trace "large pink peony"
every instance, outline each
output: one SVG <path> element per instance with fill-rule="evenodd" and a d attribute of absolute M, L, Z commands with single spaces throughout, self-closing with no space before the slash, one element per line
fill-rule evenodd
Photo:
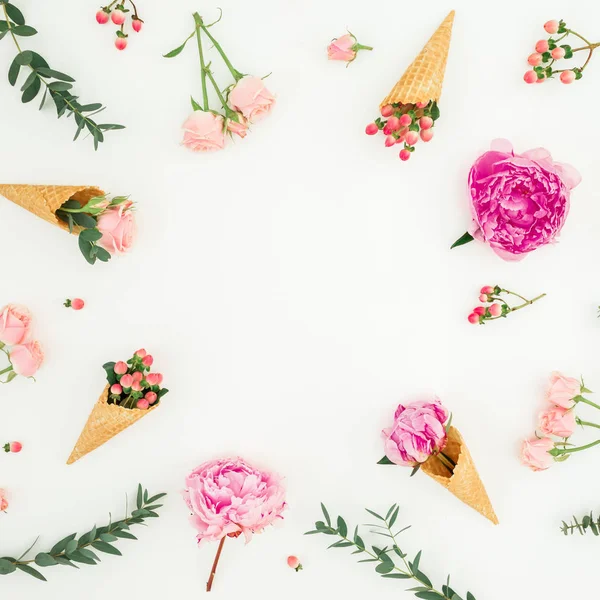
<path fill-rule="evenodd" d="M 511 143 L 506 140 L 493 140 L 490 150 L 479 157 L 471 169 L 469 179 L 473 221 L 469 233 L 478 240 L 486 242 L 504 260 L 521 260 L 528 253 L 544 245 L 555 241 L 563 226 L 569 211 L 570 191 L 579 184 L 581 177 L 572 166 L 554 162 L 549 152 L 542 148 L 530 150 L 520 155 L 514 153 Z"/>
<path fill-rule="evenodd" d="M 234 537 L 243 532 L 248 543 L 254 533 L 260 533 L 265 527 L 282 519 L 281 514 L 286 507 L 285 490 L 280 476 L 264 471 L 260 471 L 239 459 L 224 459 L 206 462 L 195 469 L 186 477 L 186 488 L 183 493 L 185 501 L 192 513 L 191 522 L 198 531 L 197 539 L 199 544 L 205 541 L 217 541 L 228 535 Z"/>
<path fill-rule="evenodd" d="M 425 461 L 433 454 L 443 449 L 447 441 L 447 435 L 445 424 L 448 418 L 448 412 L 437 397 L 429 401 L 416 401 L 407 406 L 399 405 L 395 411 L 393 427 L 383 430 L 384 448 L 386 457 L 395 464 L 406 466 L 414 466 Z"/>
<path fill-rule="evenodd" d="M 24 306 L 13 304 L 9 304 L 0 309 L 0 342 L 10 345 L 19 344 L 27 340 L 30 333 L 32 317 L 28 309 Z"/>

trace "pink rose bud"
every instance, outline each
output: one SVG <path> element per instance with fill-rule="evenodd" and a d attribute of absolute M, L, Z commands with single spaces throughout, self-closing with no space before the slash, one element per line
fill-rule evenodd
<path fill-rule="evenodd" d="M 378 126 L 374 123 L 369 123 L 366 127 L 364 132 L 368 135 L 373 135 L 377 134 L 379 130 Z"/>
<path fill-rule="evenodd" d="M 427 116 L 423 116 L 419 121 L 419 123 L 421 130 L 425 130 L 429 129 L 433 126 L 433 122 L 434 123 L 432 118 Z"/>
<path fill-rule="evenodd" d="M 241 113 L 238 113 L 237 121 L 228 117 L 227 122 L 227 129 L 231 134 L 235 134 L 242 138 L 246 137 L 248 130 L 248 123 Z"/>
<path fill-rule="evenodd" d="M 556 47 L 558 48 L 554 48 L 551 52 L 551 55 L 553 59 L 558 60 L 562 59 L 565 55 L 565 50 L 560 47 Z"/>
<path fill-rule="evenodd" d="M 133 17 L 132 20 L 132 27 L 135 32 L 140 32 L 142 28 L 143 21 L 141 19 Z"/>
<path fill-rule="evenodd" d="M 570 377 L 566 377 L 555 371 L 550 375 L 550 383 L 546 395 L 546 400 L 551 403 L 566 409 L 572 408 L 575 404 L 574 398 L 581 394 L 581 384 L 579 380 Z"/>
<path fill-rule="evenodd" d="M 484 316 L 486 311 L 486 308 L 482 306 L 479 306 L 473 309 L 473 313 L 477 315 Z"/>
<path fill-rule="evenodd" d="M 493 303 L 488 309 L 492 317 L 497 317 L 501 315 L 502 313 L 502 307 L 501 305 L 497 303 Z"/>
<path fill-rule="evenodd" d="M 491 286 L 485 286 L 481 288 L 480 292 L 483 294 L 485 294 L 490 295 L 494 293 L 494 290 L 495 288 Z"/>
<path fill-rule="evenodd" d="M 127 46 L 127 39 L 122 37 L 117 37 L 115 41 L 115 47 L 119 50 L 124 50 Z"/>
<path fill-rule="evenodd" d="M 410 159 L 411 153 L 410 151 L 406 149 L 402 149 L 399 154 L 399 156 L 402 161 L 406 161 Z"/>
<path fill-rule="evenodd" d="M 112 385 L 110 389 L 111 394 L 118 395 L 120 395 L 123 391 L 122 386 L 118 383 L 116 383 Z"/>
<path fill-rule="evenodd" d="M 429 103 L 430 102 L 417 102 L 416 105 L 417 108 L 422 109 L 427 107 Z"/>
<path fill-rule="evenodd" d="M 356 53 L 354 47 L 357 42 L 356 38 L 350 34 L 346 34 L 334 40 L 327 48 L 328 58 L 330 60 L 350 62 L 355 59 Z"/>
<path fill-rule="evenodd" d="M 117 9 L 112 12 L 111 17 L 112 22 L 117 25 L 120 25 L 124 23 L 126 19 L 126 16 L 124 12 L 119 9 Z"/>
<path fill-rule="evenodd" d="M 99 24 L 106 24 L 109 20 L 110 16 L 109 13 L 102 9 L 96 13 L 96 19 Z"/>
<path fill-rule="evenodd" d="M 303 567 L 299 560 L 296 556 L 288 556 L 287 561 L 288 566 L 293 569 L 297 572 L 303 569 Z"/>
<path fill-rule="evenodd" d="M 560 75 L 560 79 L 563 84 L 571 84 L 575 79 L 575 74 L 574 72 L 569 70 L 570 71 L 563 71 Z"/>
<path fill-rule="evenodd" d="M 538 81 L 538 77 L 536 72 L 532 70 L 529 70 L 524 74 L 523 79 L 526 83 L 531 84 L 535 83 Z"/>
<path fill-rule="evenodd" d="M 539 431 L 547 436 L 554 435 L 563 438 L 568 438 L 574 433 L 576 426 L 575 414 L 572 410 L 568 410 L 559 406 L 553 406 L 542 412 L 539 418 Z"/>
<path fill-rule="evenodd" d="M 393 135 L 387 135 L 385 141 L 385 145 L 386 147 L 390 147 L 396 144 L 397 140 L 396 139 Z"/>
<path fill-rule="evenodd" d="M 413 131 L 409 131 L 406 135 L 406 143 L 411 146 L 413 146 L 417 143 L 419 139 L 419 135 L 417 132 Z"/>
<path fill-rule="evenodd" d="M 155 403 L 157 399 L 158 398 L 156 393 L 151 391 L 150 391 L 145 394 L 145 398 L 148 402 L 150 405 Z"/>
<path fill-rule="evenodd" d="M 143 373 L 138 371 L 137 371 L 132 374 L 133 380 L 134 381 L 141 381 L 143 378 Z"/>
<path fill-rule="evenodd" d="M 474 313 L 471 313 L 468 317 L 468 319 L 469 323 L 474 324 L 478 324 L 480 321 L 480 319 L 478 315 Z"/>
<path fill-rule="evenodd" d="M 521 450 L 521 463 L 529 467 L 534 471 L 546 470 L 553 464 L 554 458 L 549 453 L 554 447 L 554 443 L 552 439 L 548 438 L 540 438 L 535 437 L 528 440 L 524 440 Z"/>
<path fill-rule="evenodd" d="M 542 56 L 541 54 L 536 52 L 529 55 L 527 62 L 532 66 L 539 66 L 542 62 Z"/>
<path fill-rule="evenodd" d="M 142 359 L 147 355 L 147 351 L 143 348 L 141 348 L 134 353 L 137 357 Z"/>
<path fill-rule="evenodd" d="M 544 24 L 544 28 L 546 32 L 550 34 L 554 34 L 558 32 L 559 26 L 559 21 L 555 20 L 549 20 Z"/>
<path fill-rule="evenodd" d="M 142 360 L 142 364 L 147 367 L 149 367 L 153 364 L 154 360 L 152 356 L 150 355 L 146 355 Z"/>
<path fill-rule="evenodd" d="M 16 441 L 17 442 L 12 442 L 6 443 L 3 447 L 6 453 L 7 452 L 16 453 L 20 452 L 22 448 L 22 444 L 20 442 Z"/>
<path fill-rule="evenodd" d="M 409 126 L 412 122 L 412 118 L 407 114 L 403 114 L 400 118 L 400 122 L 401 126 L 405 127 Z"/>
<path fill-rule="evenodd" d="M 388 126 L 391 131 L 396 131 L 400 129 L 401 127 L 401 121 L 398 117 L 394 116 L 392 116 L 388 119 L 387 124 L 387 128 Z"/>
<path fill-rule="evenodd" d="M 149 406 L 149 404 L 148 400 L 144 399 L 139 399 L 141 400 L 138 400 L 136 405 L 138 409 L 145 410 L 147 410 Z"/>
<path fill-rule="evenodd" d="M 383 106 L 380 111 L 382 116 L 386 118 L 390 117 L 394 112 L 395 109 L 392 105 L 388 104 L 388 105 Z"/>
<path fill-rule="evenodd" d="M 535 48 L 536 52 L 540 53 L 544 53 L 548 51 L 549 49 L 549 44 L 547 40 L 540 40 L 536 43 Z"/>
<path fill-rule="evenodd" d="M 119 375 L 123 375 L 127 372 L 128 368 L 128 366 L 125 362 L 121 361 L 119 361 L 114 365 L 114 369 L 115 374 Z"/>
<path fill-rule="evenodd" d="M 131 388 L 134 381 L 133 376 L 130 374 L 126 374 L 121 377 L 120 382 L 121 386 L 128 389 Z"/>

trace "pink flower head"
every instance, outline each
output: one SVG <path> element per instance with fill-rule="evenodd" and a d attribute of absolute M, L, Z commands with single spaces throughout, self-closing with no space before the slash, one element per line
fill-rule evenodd
<path fill-rule="evenodd" d="M 563 438 L 568 438 L 574 433 L 576 426 L 575 413 L 560 406 L 554 406 L 547 409 L 540 414 L 539 421 L 539 431 L 545 435 L 554 435 Z"/>
<path fill-rule="evenodd" d="M 41 346 L 38 341 L 34 341 L 12 347 L 9 353 L 9 358 L 15 372 L 19 375 L 26 377 L 30 377 L 35 374 L 43 362 L 44 358 L 44 354 Z"/>
<path fill-rule="evenodd" d="M 101 239 L 96 243 L 111 254 L 122 254 L 128 252 L 131 248 L 135 239 L 137 230 L 135 218 L 129 202 L 123 202 L 115 206 L 111 207 L 99 215 L 97 222 L 97 228 L 103 234 Z"/>
<path fill-rule="evenodd" d="M 554 371 L 550 377 L 550 382 L 546 394 L 546 399 L 551 403 L 566 409 L 572 408 L 575 404 L 574 398 L 581 394 L 581 385 L 580 381 L 574 378 L 564 376 L 558 372 Z"/>
<path fill-rule="evenodd" d="M 13 304 L 9 304 L 0 309 L 0 342 L 10 345 L 19 344 L 26 340 L 30 332 L 32 318 L 29 310 L 24 306 Z"/>
<path fill-rule="evenodd" d="M 5 512 L 9 505 L 7 498 L 7 495 L 4 489 L 0 489 L 0 511 L 1 511 Z"/>
<path fill-rule="evenodd" d="M 117 361 L 119 362 L 115 363 L 114 370 L 115 374 L 122 375 L 126 373 L 128 369 L 128 365 L 125 362 L 121 361 Z"/>
<path fill-rule="evenodd" d="M 225 145 L 224 124 L 223 116 L 207 111 L 203 111 L 199 110 L 192 113 L 182 125 L 184 133 L 182 144 L 189 149 L 196 152 L 206 152 L 215 151 L 223 149 Z"/>
<path fill-rule="evenodd" d="M 524 440 L 521 449 L 521 463 L 529 467 L 534 471 L 546 470 L 554 463 L 554 457 L 548 453 L 554 448 L 554 443 L 552 439 L 548 438 L 533 438 L 528 440 Z"/>
<path fill-rule="evenodd" d="M 217 541 L 228 535 L 233 536 L 243 533 L 247 542 L 251 540 L 252 534 L 262 532 L 265 527 L 283 519 L 282 512 L 286 508 L 285 491 L 281 476 L 256 469 L 239 458 L 209 461 L 197 467 L 186 478 L 186 488 L 183 493 L 184 500 L 192 513 L 191 522 L 198 532 L 197 539 L 199 544 L 205 541 Z"/>
<path fill-rule="evenodd" d="M 330 60 L 350 62 L 356 57 L 356 51 L 354 47 L 357 42 L 356 38 L 350 34 L 346 34 L 338 38 L 334 39 L 331 44 L 327 47 L 328 59 Z"/>
<path fill-rule="evenodd" d="M 445 424 L 448 418 L 448 412 L 436 396 L 432 400 L 413 402 L 407 406 L 399 405 L 395 412 L 393 427 L 383 430 L 384 448 L 386 457 L 395 464 L 406 466 L 414 466 L 427 460 L 431 455 L 445 447 L 447 440 Z"/>
<path fill-rule="evenodd" d="M 162 383 L 163 379 L 163 375 L 159 373 L 148 373 L 146 376 L 146 380 L 150 386 L 160 385 Z"/>
<path fill-rule="evenodd" d="M 503 260 L 519 260 L 537 248 L 555 241 L 563 226 L 569 211 L 570 191 L 580 183 L 580 175 L 573 167 L 554 162 L 547 150 L 540 148 L 530 150 L 520 155 L 514 153 L 512 146 L 507 140 L 494 140 L 490 150 L 479 157 L 471 169 L 469 176 L 469 185 L 472 207 L 472 225 L 469 232 L 477 239 L 486 242 Z"/>
<path fill-rule="evenodd" d="M 242 114 L 237 113 L 237 120 L 231 119 L 232 118 L 227 119 L 227 129 L 231 134 L 235 134 L 242 138 L 246 137 L 248 129 L 248 123 Z"/>
<path fill-rule="evenodd" d="M 247 75 L 237 82 L 229 95 L 229 103 L 232 109 L 240 113 L 247 119 L 252 122 L 260 120 L 270 112 L 275 103 L 275 98 L 271 92 L 267 89 L 262 78 Z"/>

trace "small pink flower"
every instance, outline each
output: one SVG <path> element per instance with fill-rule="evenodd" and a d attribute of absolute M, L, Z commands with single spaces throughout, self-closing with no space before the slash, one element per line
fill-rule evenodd
<path fill-rule="evenodd" d="M 104 24 L 108 23 L 110 16 L 105 10 L 101 9 L 96 14 L 96 19 L 99 24 Z"/>
<path fill-rule="evenodd" d="M 122 10 L 118 9 L 117 9 L 112 12 L 111 17 L 112 22 L 117 25 L 120 25 L 124 23 L 126 19 L 126 15 L 125 14 Z"/>
<path fill-rule="evenodd" d="M 385 145 L 386 147 L 390 147 L 396 144 L 397 142 L 396 138 L 392 135 L 388 135 L 385 139 Z"/>
<path fill-rule="evenodd" d="M 488 302 L 488 296 L 485 294 L 480 294 L 479 297 L 480 302 Z"/>
<path fill-rule="evenodd" d="M 575 74 L 573 71 L 569 70 L 570 71 L 563 71 L 560 75 L 560 81 L 564 84 L 571 84 L 575 79 Z"/>
<path fill-rule="evenodd" d="M 373 135 L 377 134 L 379 130 L 378 126 L 374 123 L 369 123 L 366 127 L 364 132 L 368 135 Z"/>
<path fill-rule="evenodd" d="M 539 421 L 539 428 L 540 432 L 546 435 L 554 435 L 563 438 L 568 438 L 574 433 L 576 426 L 575 414 L 571 411 L 559 406 L 554 406 L 547 409 L 540 414 Z"/>
<path fill-rule="evenodd" d="M 123 375 L 127 372 L 128 368 L 128 366 L 125 362 L 121 361 L 117 361 L 119 362 L 116 362 L 113 369 L 116 375 Z"/>
<path fill-rule="evenodd" d="M 547 40 L 540 40 L 536 43 L 535 48 L 536 52 L 540 53 L 544 53 L 548 51 L 549 49 L 549 44 Z"/>
<path fill-rule="evenodd" d="M 145 410 L 147 410 L 149 406 L 149 404 L 148 400 L 144 399 L 139 399 L 141 400 L 138 400 L 136 405 L 138 409 Z"/>
<path fill-rule="evenodd" d="M 140 32 L 142 28 L 143 21 L 141 19 L 133 17 L 132 20 L 132 27 L 135 32 Z"/>
<path fill-rule="evenodd" d="M 554 447 L 554 443 L 552 439 L 548 438 L 532 438 L 528 440 L 524 440 L 521 449 L 521 463 L 529 467 L 534 471 L 546 470 L 553 464 L 554 458 L 549 453 Z"/>
<path fill-rule="evenodd" d="M 502 313 L 502 307 L 499 303 L 494 303 L 490 305 L 488 309 L 492 317 L 497 317 L 501 315 Z"/>
<path fill-rule="evenodd" d="M 330 60 L 350 62 L 353 61 L 356 56 L 356 51 L 354 48 L 357 42 L 356 38 L 350 34 L 346 34 L 338 38 L 333 40 L 331 44 L 327 47 L 328 59 Z"/>
<path fill-rule="evenodd" d="M 78 298 L 73 298 L 75 299 L 67 299 L 65 303 L 63 304 L 67 307 L 70 307 L 77 311 L 82 309 L 85 305 L 85 303 L 82 299 Z"/>
<path fill-rule="evenodd" d="M 121 37 L 117 37 L 115 40 L 114 44 L 117 49 L 121 51 L 124 50 L 127 46 L 128 42 L 127 38 Z"/>
<path fill-rule="evenodd" d="M 100 215 L 98 219 L 97 226 L 98 230 L 103 234 L 101 239 L 96 243 L 111 254 L 122 254 L 128 252 L 131 248 L 135 240 L 137 229 L 134 214 L 131 208 L 131 203 L 125 202 L 109 208 Z"/>
<path fill-rule="evenodd" d="M 387 121 L 387 127 L 392 131 L 396 131 L 400 129 L 401 127 L 401 123 L 399 118 L 395 116 L 391 116 Z"/>
<path fill-rule="evenodd" d="M 299 560 L 296 556 L 288 556 L 287 561 L 288 566 L 293 569 L 297 572 L 303 569 L 303 567 Z"/>
<path fill-rule="evenodd" d="M 229 103 L 232 109 L 240 113 L 251 122 L 258 121 L 267 115 L 272 109 L 275 103 L 275 98 L 271 92 L 267 89 L 262 79 L 257 77 L 246 75 L 236 83 L 229 95 Z"/>
<path fill-rule="evenodd" d="M 19 453 L 22 449 L 22 443 L 21 443 L 17 441 L 13 441 L 15 442 L 11 442 L 4 444 L 3 448 L 6 452 L 15 453 Z"/>
<path fill-rule="evenodd" d="M 232 118 L 227 119 L 227 129 L 231 134 L 235 134 L 242 138 L 246 137 L 248 129 L 248 123 L 242 114 L 238 113 L 237 116 L 238 120 L 230 119 Z"/>
<path fill-rule="evenodd" d="M 208 111 L 194 111 L 187 119 L 182 126 L 184 133 L 182 144 L 189 149 L 196 152 L 208 152 L 222 150 L 225 146 L 224 123 L 223 117 Z"/>
<path fill-rule="evenodd" d="M 543 58 L 541 54 L 536 52 L 529 55 L 527 62 L 532 66 L 539 66 L 542 62 Z"/>
<path fill-rule="evenodd" d="M 581 393 L 581 385 L 580 381 L 574 378 L 564 376 L 558 372 L 554 371 L 550 377 L 550 382 L 546 394 L 546 400 L 551 403 L 566 409 L 572 408 L 576 403 L 573 399 Z"/>
<path fill-rule="evenodd" d="M 44 358 L 44 354 L 41 346 L 38 341 L 34 341 L 12 347 L 9 353 L 9 358 L 15 372 L 19 375 L 26 377 L 30 377 L 35 374 L 43 362 Z"/>
<path fill-rule="evenodd" d="M 32 319 L 30 311 L 24 306 L 13 304 L 9 304 L 0 309 L 0 342 L 9 345 L 20 344 L 25 341 L 29 336 L 32 323 Z"/>
<path fill-rule="evenodd" d="M 112 385 L 110 389 L 111 394 L 118 395 L 122 394 L 123 390 L 121 385 L 118 383 L 116 383 Z"/>
<path fill-rule="evenodd" d="M 544 28 L 546 32 L 550 34 L 554 34 L 558 32 L 559 26 L 559 21 L 555 20 L 549 20 L 544 24 Z"/>
<path fill-rule="evenodd" d="M 425 108 L 428 106 L 429 102 L 417 102 L 416 105 L 416 107 L 420 109 Z"/>
<path fill-rule="evenodd" d="M 157 399 L 157 395 L 155 392 L 151 391 L 145 394 L 145 398 L 148 402 L 150 405 L 155 403 Z"/>
<path fill-rule="evenodd" d="M 5 512 L 9 505 L 6 492 L 4 489 L 0 489 L 0 511 Z"/>
<path fill-rule="evenodd" d="M 151 355 L 147 355 L 142 359 L 142 364 L 146 367 L 151 367 L 154 361 L 153 357 Z"/>
<path fill-rule="evenodd" d="M 126 389 L 132 388 L 131 387 L 134 381 L 133 376 L 130 374 L 126 374 L 121 377 L 120 382 L 121 386 Z"/>

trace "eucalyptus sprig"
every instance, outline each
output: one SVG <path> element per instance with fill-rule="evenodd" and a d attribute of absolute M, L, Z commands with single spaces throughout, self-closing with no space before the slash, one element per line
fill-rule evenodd
<path fill-rule="evenodd" d="M 369 549 L 359 534 L 358 525 L 355 529 L 353 535 L 349 538 L 347 522 L 339 515 L 336 521 L 336 527 L 332 525 L 332 520 L 325 506 L 321 504 L 325 521 L 316 521 L 314 530 L 308 532 L 304 535 L 321 534 L 340 537 L 339 540 L 331 544 L 328 548 L 340 548 L 355 547 L 353 554 L 365 554 L 370 557 L 358 562 L 376 563 L 374 571 L 385 578 L 414 580 L 418 585 L 408 590 L 414 593 L 416 597 L 425 600 L 463 600 L 463 598 L 450 587 L 450 576 L 447 577 L 446 584 L 441 586 L 441 591 L 433 587 L 430 579 L 421 571 L 420 564 L 422 551 L 418 552 L 412 561 L 406 559 L 408 554 L 401 550 L 396 540 L 397 536 L 411 526 L 405 527 L 394 533 L 393 529 L 399 513 L 399 505 L 393 504 L 389 509 L 384 517 L 369 509 L 364 509 L 380 523 L 369 525 L 380 531 L 371 532 L 389 539 L 388 545 L 382 548 L 373 546 Z M 471 592 L 467 592 L 465 600 L 476 600 Z M 399 567 L 394 561 L 395 556 L 399 558 L 401 562 Z"/>
<path fill-rule="evenodd" d="M 0 0 L 0 17 L 4 17 L 0 22 L 0 40 L 10 34 L 16 46 L 18 53 L 10 66 L 8 73 L 8 79 L 11 86 L 15 87 L 22 67 L 26 67 L 30 71 L 20 89 L 22 95 L 21 99 L 23 103 L 32 102 L 44 85 L 44 91 L 39 109 L 43 108 L 48 94 L 55 103 L 58 119 L 67 113 L 67 117 L 74 116 L 77 128 L 74 138 L 75 141 L 85 127 L 92 136 L 95 150 L 104 140 L 104 132 L 124 128 L 124 126 L 116 124 L 98 124 L 92 117 L 105 109 L 101 103 L 95 103 L 84 105 L 78 102 L 78 96 L 72 95 L 71 90 L 75 79 L 68 75 L 50 68 L 48 62 L 36 52 L 22 49 L 19 43 L 18 37 L 29 37 L 37 34 L 37 30 L 26 24 L 24 15 L 15 5 L 4 0 Z"/>
<path fill-rule="evenodd" d="M 167 494 L 162 493 L 149 497 L 148 491 L 138 484 L 136 507 L 131 514 L 123 519 L 98 528 L 94 527 L 77 539 L 77 533 L 73 533 L 56 543 L 48 553 L 41 552 L 31 559 L 25 559 L 26 555 L 32 550 L 38 539 L 18 558 L 5 556 L 0 559 L 0 575 L 8 575 L 19 570 L 40 580 L 47 581 L 43 574 L 30 565 L 34 564 L 40 567 L 47 567 L 59 565 L 79 568 L 76 563 L 95 565 L 101 560 L 91 548 L 97 551 L 113 555 L 121 556 L 121 552 L 112 544 L 121 538 L 136 540 L 135 536 L 128 531 L 132 524 L 144 524 L 145 519 L 160 516 L 155 511 L 163 505 L 154 503 Z"/>
<path fill-rule="evenodd" d="M 574 515 L 572 520 L 569 524 L 565 521 L 562 522 L 561 530 L 564 535 L 574 534 L 576 530 L 582 535 L 584 535 L 591 530 L 594 536 L 600 536 L 600 517 L 595 518 L 592 511 L 590 511 L 589 515 L 585 515 L 580 522 Z"/>

